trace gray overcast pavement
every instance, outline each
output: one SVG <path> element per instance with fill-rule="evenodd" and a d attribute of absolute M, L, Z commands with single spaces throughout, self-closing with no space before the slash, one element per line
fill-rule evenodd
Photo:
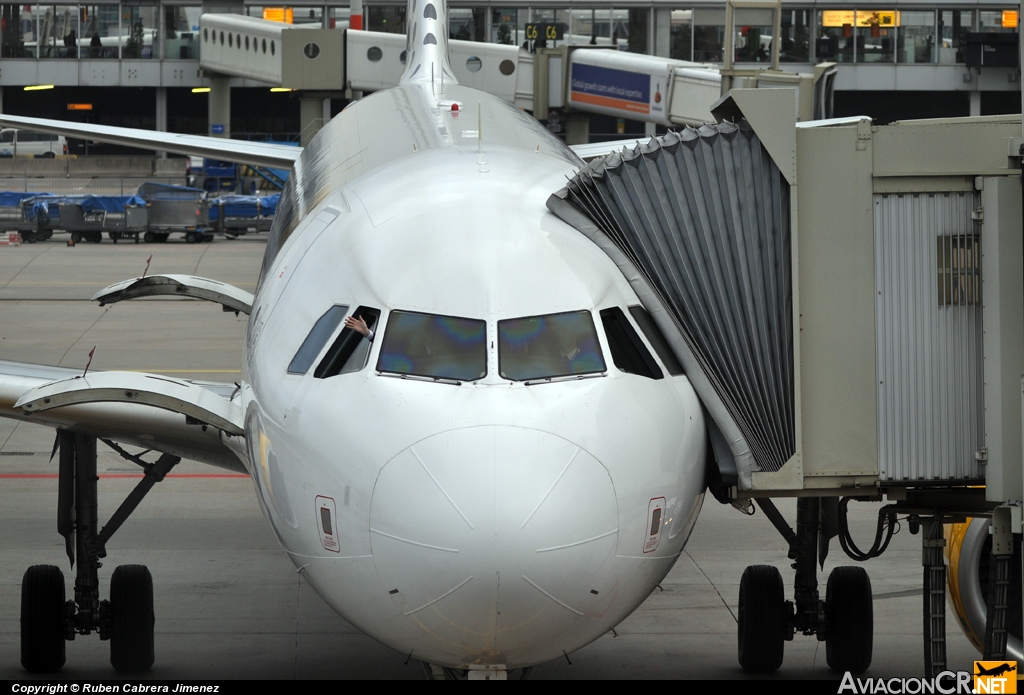
<path fill-rule="evenodd" d="M 355 630 L 326 606 L 294 570 L 262 516 L 250 480 L 238 477 L 177 477 L 159 484 L 112 540 L 101 578 L 105 598 L 110 573 L 117 564 L 148 564 L 155 582 L 156 663 L 148 677 L 164 679 L 243 678 L 423 678 L 421 666 Z M 191 301 L 161 300 L 130 302 L 102 308 L 88 301 L 96 289 L 141 273 L 153 253 L 151 272 L 192 273 L 254 290 L 266 236 L 193 245 L 181 243 L 64 246 L 66 235 L 58 234 L 48 243 L 0 248 L 0 358 L 79 367 L 85 364 L 89 350 L 97 345 L 93 366 L 100 369 L 136 369 L 187 378 L 228 381 L 238 380 L 246 317 L 222 312 L 218 306 Z M 763 515 L 745 516 L 708 498 L 688 547 L 657 592 L 615 630 L 570 657 L 534 668 L 533 678 L 745 678 L 736 661 L 736 605 L 740 575 L 748 564 L 773 564 L 781 570 L 791 598 L 792 575 L 782 539 Z M 55 524 L 57 483 L 53 478 L 10 477 L 14 474 L 56 474 L 56 464 L 48 461 L 54 435 L 48 428 L 0 419 L 0 495 L 0 678 L 26 680 L 19 659 L 20 581 L 31 564 L 56 564 L 63 568 L 70 595 L 74 581 Z M 920 536 L 911 536 L 904 526 L 882 558 L 866 563 L 875 595 L 875 647 L 870 676 L 922 676 Z M 64 678 L 113 678 L 108 645 L 93 635 L 68 643 Z M 836 678 L 825 665 L 824 644 L 799 635 L 787 647 L 780 678 Z M 948 613 L 949 667 L 968 671 L 977 655 Z M 105 477 L 100 484 L 100 523 L 107 518 L 137 481 Z M 850 514 L 854 536 L 866 547 L 874 534 L 876 504 L 854 504 Z M 134 468 L 101 445 L 100 474 L 135 473 Z M 217 476 L 224 471 L 184 461 L 174 473 Z M 821 577 L 822 594 L 827 573 L 838 564 L 851 564 L 835 542 Z M 778 506 L 793 524 L 796 504 L 783 499 Z"/>

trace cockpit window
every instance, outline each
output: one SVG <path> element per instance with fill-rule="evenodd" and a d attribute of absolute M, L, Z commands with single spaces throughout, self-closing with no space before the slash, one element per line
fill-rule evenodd
<path fill-rule="evenodd" d="M 348 311 L 348 307 L 343 305 L 334 305 L 318 319 L 303 342 L 287 369 L 287 373 L 302 375 L 306 374 L 320 351 L 337 328 Z"/>
<path fill-rule="evenodd" d="M 487 368 L 486 323 L 482 320 L 470 319 L 403 311 L 392 311 L 389 317 L 377 364 L 378 371 L 413 376 L 462 381 L 476 380 L 485 376 Z"/>
<path fill-rule="evenodd" d="M 572 312 L 499 321 L 498 326 L 500 375 L 505 378 L 516 381 L 544 379 L 604 372 L 606 368 L 591 314 L 587 311 Z"/>
<path fill-rule="evenodd" d="M 620 371 L 653 379 L 661 379 L 665 376 L 626 317 L 624 312 L 618 307 L 612 307 L 601 311 L 600 315 L 614 364 Z"/>
<path fill-rule="evenodd" d="M 629 306 L 629 311 L 638 325 L 644 333 L 650 343 L 657 353 L 668 372 L 674 376 L 684 374 L 683 369 L 668 343 L 664 335 L 654 320 L 644 307 L 637 305 Z"/>
<path fill-rule="evenodd" d="M 366 365 L 372 341 L 350 328 L 344 328 L 338 336 L 314 371 L 314 378 L 327 378 L 343 374 L 359 371 Z M 380 310 L 360 305 L 353 313 L 353 317 L 362 317 L 371 331 L 375 330 L 380 314 Z"/>

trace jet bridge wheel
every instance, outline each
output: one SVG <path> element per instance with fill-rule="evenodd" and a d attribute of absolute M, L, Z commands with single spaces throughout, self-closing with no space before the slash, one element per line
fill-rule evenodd
<path fill-rule="evenodd" d="M 154 663 L 154 635 L 153 588 L 152 578 L 148 568 L 142 565 L 123 565 L 116 568 L 111 578 L 110 595 L 111 622 L 110 626 L 111 664 L 117 671 L 127 673 L 147 671 Z"/>
<path fill-rule="evenodd" d="M 738 656 L 741 667 L 746 671 L 760 673 L 772 673 L 782 666 L 787 623 L 786 618 L 786 606 L 783 583 L 780 572 L 773 566 L 758 565 L 746 567 L 741 579 L 738 610 Z"/>
<path fill-rule="evenodd" d="M 47 565 L 36 565 L 28 568 L 23 577 L 21 603 L 21 663 L 26 670 L 36 673 L 55 672 L 65 664 L 65 591 L 64 576 L 59 567 Z"/>
<path fill-rule="evenodd" d="M 855 674 L 861 673 L 869 667 L 872 659 L 873 625 L 873 608 L 871 587 L 869 578 L 864 568 L 852 566 L 842 566 L 834 569 L 829 576 L 826 593 L 826 661 L 833 671 L 841 673 L 848 671 Z"/>

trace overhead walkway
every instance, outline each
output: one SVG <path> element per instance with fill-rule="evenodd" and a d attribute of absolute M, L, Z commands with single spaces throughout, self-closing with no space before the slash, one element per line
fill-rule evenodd
<path fill-rule="evenodd" d="M 460 84 L 490 93 L 546 119 L 549 109 L 571 108 L 580 111 L 601 113 L 665 125 L 698 124 L 712 120 L 709 107 L 720 95 L 722 80 L 718 70 L 712 66 L 588 46 L 567 46 L 530 52 L 513 45 L 451 40 L 448 47 L 455 76 Z M 303 105 L 303 133 L 308 123 L 323 116 L 320 103 L 326 95 L 379 90 L 397 85 L 405 66 L 406 41 L 404 35 L 355 30 L 343 25 L 336 29 L 312 28 L 230 14 L 203 14 L 200 19 L 200 65 L 211 81 L 211 135 L 229 136 L 229 103 L 224 96 L 228 76 L 254 79 L 300 92 L 300 99 L 308 96 L 309 106 Z"/>

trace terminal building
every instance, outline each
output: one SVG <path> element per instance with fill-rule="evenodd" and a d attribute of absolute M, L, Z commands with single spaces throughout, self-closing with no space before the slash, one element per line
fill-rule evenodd
<path fill-rule="evenodd" d="M 201 13 L 231 13 L 331 29 L 348 27 L 350 6 L 323 4 L 276 7 L 219 1 L 201 4 L 164 0 L 160 2 L 93 3 L 85 5 L 0 5 L 0 111 L 13 114 L 95 122 L 101 124 L 201 134 L 210 133 L 208 102 L 211 77 L 199 67 Z M 784 4 L 779 49 L 782 70 L 809 73 L 818 62 L 837 62 L 833 115 L 869 115 L 881 124 L 901 119 L 1020 113 L 1017 2 L 944 2 L 937 0 L 877 5 L 830 1 Z M 527 34 L 528 24 L 556 24 L 562 38 L 546 44 L 604 45 L 626 51 L 708 63 L 722 63 L 725 43 L 725 2 L 691 3 L 619 0 L 615 5 L 534 1 L 529 5 L 452 3 L 449 32 L 454 39 L 509 44 L 535 51 L 539 42 Z M 253 79 L 231 78 L 229 131 L 234 138 L 300 140 L 300 95 Z M 772 49 L 771 9 L 736 9 L 735 68 L 766 62 Z M 364 30 L 405 34 L 405 4 L 364 3 Z M 595 140 L 644 131 L 644 124 L 591 114 L 590 137 Z M 327 119 L 344 107 L 352 93 L 324 94 L 323 116 Z"/>

